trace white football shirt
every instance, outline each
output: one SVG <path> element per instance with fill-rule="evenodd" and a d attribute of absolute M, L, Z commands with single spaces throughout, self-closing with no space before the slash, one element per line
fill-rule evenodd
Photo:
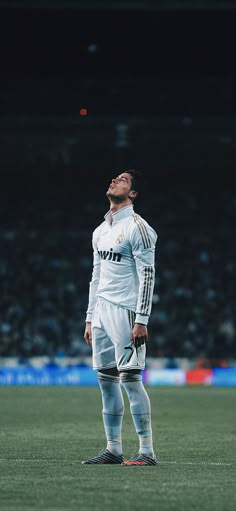
<path fill-rule="evenodd" d="M 147 325 L 151 311 L 153 293 L 155 281 L 155 247 L 157 239 L 157 235 L 153 228 L 139 215 L 134 212 L 133 205 L 129 205 L 112 214 L 108 212 L 105 216 L 105 220 L 94 230 L 92 238 L 93 252 L 93 268 L 92 277 L 89 286 L 89 296 L 86 321 L 91 321 L 97 297 L 101 298 L 136 313 L 135 322 Z"/>

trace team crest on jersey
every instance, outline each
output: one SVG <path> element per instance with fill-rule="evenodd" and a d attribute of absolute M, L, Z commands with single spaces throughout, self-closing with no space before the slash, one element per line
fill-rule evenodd
<path fill-rule="evenodd" d="M 116 240 L 116 243 L 121 243 L 123 240 L 123 235 L 121 234 L 120 233 Z"/>

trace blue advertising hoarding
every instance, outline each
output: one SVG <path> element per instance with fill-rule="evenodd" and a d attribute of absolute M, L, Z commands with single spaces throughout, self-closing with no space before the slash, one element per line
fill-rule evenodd
<path fill-rule="evenodd" d="M 21 367 L 5 368 L 0 368 L 0 385 L 70 385 L 91 386 L 98 385 L 96 372 L 92 368 L 84 367 L 48 367 L 36 368 L 25 366 Z"/>
<path fill-rule="evenodd" d="M 225 368 L 213 368 L 212 384 L 215 386 L 236 386 L 236 368 L 232 367 L 232 368 L 229 367 Z"/>
<path fill-rule="evenodd" d="M 145 380 L 148 385 L 184 385 L 186 382 L 186 371 L 181 369 L 148 369 L 146 372 L 146 378 Z"/>
<path fill-rule="evenodd" d="M 55 386 L 59 385 L 70 386 L 98 386 L 97 372 L 90 367 L 70 366 L 63 367 L 53 366 L 45 366 L 38 368 L 30 366 L 18 366 L 14 367 L 0 367 L 0 386 L 13 385 L 40 385 Z M 180 369 L 146 369 L 142 374 L 142 378 L 144 383 L 151 386 L 166 385 L 179 386 L 193 383 L 188 377 L 188 371 Z M 220 386 L 236 386 L 236 368 L 215 368 L 210 370 L 211 376 L 207 381 L 207 385 Z M 206 382 L 198 379 L 195 383 L 202 384 Z M 200 371 L 196 369 L 196 374 Z M 191 373 L 195 372 L 192 369 Z"/>

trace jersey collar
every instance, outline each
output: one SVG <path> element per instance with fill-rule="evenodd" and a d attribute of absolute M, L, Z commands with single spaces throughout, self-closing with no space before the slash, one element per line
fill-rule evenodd
<path fill-rule="evenodd" d="M 107 212 L 104 217 L 106 222 L 110 225 L 114 225 L 115 224 L 121 220 L 130 216 L 132 216 L 133 212 L 133 205 L 129 205 L 120 209 L 116 212 L 112 214 L 110 211 Z"/>

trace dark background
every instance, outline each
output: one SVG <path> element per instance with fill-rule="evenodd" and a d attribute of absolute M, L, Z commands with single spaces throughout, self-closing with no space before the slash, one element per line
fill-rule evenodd
<path fill-rule="evenodd" d="M 69 147 L 70 163 L 56 168 L 58 183 L 61 178 L 65 187 L 69 172 L 72 182 L 76 179 L 75 168 L 84 178 L 92 173 L 95 179 L 104 172 L 107 176 L 115 165 L 138 166 L 157 177 L 160 184 L 177 187 L 179 182 L 203 180 L 205 186 L 232 186 L 235 166 L 235 119 L 236 111 L 235 88 L 235 30 L 236 12 L 233 8 L 217 9 L 218 2 L 205 3 L 208 8 L 196 8 L 197 2 L 188 2 L 189 10 L 177 8 L 179 2 L 168 3 L 169 9 L 163 9 L 164 2 L 147 2 L 147 8 L 136 8 L 140 3 L 128 2 L 129 8 L 105 8 L 98 8 L 99 3 L 88 2 L 85 10 L 83 2 L 72 2 L 73 8 L 63 8 L 62 2 L 49 2 L 53 7 L 37 8 L 37 2 L 30 3 L 35 8 L 23 7 L 0 7 L 1 84 L 0 88 L 1 128 L 1 167 L 8 170 L 1 179 L 20 179 L 13 173 L 21 167 L 31 175 L 32 165 L 23 153 L 31 149 L 32 159 L 37 153 L 40 176 L 49 164 L 51 152 L 63 145 Z M 117 150 L 115 144 L 117 124 L 127 124 L 129 145 Z M 82 107 L 88 108 L 88 115 L 82 119 L 79 112 Z M 228 178 L 222 182 L 222 166 Z M 15 143 L 15 159 L 10 152 Z M 35 180 L 37 158 L 33 163 Z M 66 166 L 66 180 L 62 177 Z"/>
<path fill-rule="evenodd" d="M 0 222 L 2 265 L 2 323 L 10 325 L 10 338 L 3 341 L 3 354 L 28 354 L 44 352 L 46 343 L 54 355 L 61 344 L 66 351 L 72 340 L 83 328 L 91 266 L 91 233 L 108 209 L 105 193 L 109 180 L 123 169 L 138 168 L 144 172 L 147 186 L 136 208 L 154 227 L 159 235 L 157 258 L 157 296 L 150 328 L 154 339 L 153 355 L 206 356 L 212 357 L 235 356 L 235 228 L 236 206 L 235 173 L 236 151 L 236 71 L 235 67 L 236 17 L 235 2 L 180 2 L 176 1 L 128 2 L 29 2 L 0 2 Z M 45 333 L 41 323 L 52 318 L 60 334 Z M 64 290 L 71 282 L 75 286 L 73 299 Z M 41 334 L 41 349 L 31 340 Z M 52 276 L 55 263 L 61 267 L 59 274 Z M 20 321 L 15 312 L 20 303 L 22 308 Z M 62 269 L 64 259 L 69 265 L 71 271 Z M 81 108 L 87 108 L 87 115 L 81 116 Z M 37 289 L 40 281 L 44 290 Z M 26 338 L 30 338 L 28 352 Z"/>

